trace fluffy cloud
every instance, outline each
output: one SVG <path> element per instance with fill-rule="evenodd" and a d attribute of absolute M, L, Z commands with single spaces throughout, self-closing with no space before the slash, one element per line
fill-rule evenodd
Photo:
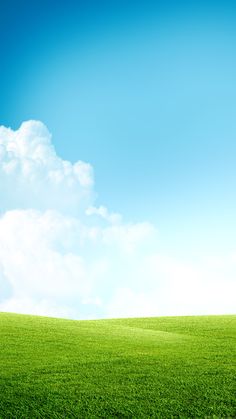
<path fill-rule="evenodd" d="M 76 215 L 90 203 L 92 198 L 93 174 L 92 167 L 87 163 L 80 161 L 73 164 L 58 157 L 51 142 L 51 136 L 46 128 L 41 122 L 35 121 L 29 121 L 22 124 L 20 128 L 16 131 L 11 130 L 10 128 L 0 127 L 0 182 L 1 210 L 6 210 L 18 208 L 33 208 L 42 210 L 53 209 L 62 211 L 62 212 Z"/>
<path fill-rule="evenodd" d="M 41 122 L 29 121 L 22 124 L 20 128 L 16 131 L 0 126 L 0 208 L 1 214 L 0 225 L 0 309 L 2 310 L 83 318 L 105 316 L 107 303 L 112 297 L 115 287 L 124 280 L 124 273 L 130 264 L 133 254 L 137 255 L 145 241 L 149 241 L 155 234 L 155 230 L 151 224 L 146 222 L 135 224 L 123 222 L 120 214 L 110 213 L 105 206 L 94 207 L 93 170 L 89 164 L 79 161 L 73 164 L 58 157 L 51 142 L 51 135 Z"/>
<path fill-rule="evenodd" d="M 7 211 L 0 219 L 0 265 L 4 274 L 1 284 L 7 283 L 11 292 L 7 301 L 2 291 L 2 302 L 0 306 L 2 310 L 22 311 L 44 313 L 48 306 L 48 314 L 55 313 L 58 306 L 58 315 L 66 312 L 65 308 L 76 317 L 82 318 L 87 317 L 93 312 L 93 316 L 106 315 L 106 307 L 102 307 L 102 303 L 110 300 L 117 285 L 126 282 L 126 274 L 131 275 L 135 268 L 136 258 L 141 249 L 143 240 L 149 240 L 153 232 L 151 226 L 146 223 L 134 225 L 102 226 L 87 226 L 78 219 L 50 210 L 42 212 L 30 209 L 28 210 L 15 210 Z"/>
<path fill-rule="evenodd" d="M 148 222 L 126 223 L 120 214 L 110 212 L 104 205 L 94 206 L 93 171 L 89 164 L 79 161 L 73 164 L 58 157 L 52 144 L 49 132 L 42 123 L 34 121 L 24 122 L 17 131 L 0 126 L 0 310 L 76 318 L 114 317 L 227 312 L 233 312 L 234 280 L 236 270 L 235 255 L 217 265 L 212 262 L 198 268 L 157 252 L 158 235 L 155 227 Z"/>

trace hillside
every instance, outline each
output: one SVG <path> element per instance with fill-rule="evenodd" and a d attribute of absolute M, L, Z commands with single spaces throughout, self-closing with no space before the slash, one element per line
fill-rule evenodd
<path fill-rule="evenodd" d="M 153 318 L 86 321 L 75 321 L 41 317 L 0 313 L 0 418 L 82 418 L 113 417 L 126 418 L 215 417 L 236 417 L 236 410 L 234 392 L 236 333 L 236 316 L 216 316 Z"/>

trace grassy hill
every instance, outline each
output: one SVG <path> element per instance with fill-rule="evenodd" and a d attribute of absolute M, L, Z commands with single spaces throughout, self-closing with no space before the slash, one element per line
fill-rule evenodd
<path fill-rule="evenodd" d="M 41 317 L 0 313 L 0 418 L 111 418 L 115 417 L 128 418 L 215 417 L 236 417 L 234 378 L 235 374 L 236 316 L 175 317 L 87 321 L 75 321 Z"/>

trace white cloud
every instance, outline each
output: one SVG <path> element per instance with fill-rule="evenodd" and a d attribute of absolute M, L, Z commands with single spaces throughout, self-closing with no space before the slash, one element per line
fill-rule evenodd
<path fill-rule="evenodd" d="M 42 214 L 33 210 L 17 210 L 7 212 L 0 220 L 0 259 L 6 277 L 7 277 L 15 296 L 22 298 L 26 296 L 35 298 L 40 296 L 42 299 L 45 295 L 51 298 L 73 298 L 76 293 L 81 296 L 87 296 L 89 289 L 88 273 L 83 260 L 80 256 L 69 251 L 69 246 L 63 243 L 68 249 L 57 250 L 58 243 L 63 240 L 63 235 L 67 235 L 70 228 L 69 220 L 51 212 Z"/>
<path fill-rule="evenodd" d="M 107 317 L 114 318 L 121 317 L 119 318 L 138 317 L 143 317 L 156 316 L 159 314 L 158 305 L 158 296 L 144 292 L 138 292 L 132 289 L 123 287 L 117 289 L 108 304 L 107 311 Z"/>
<path fill-rule="evenodd" d="M 39 301 L 36 301 L 31 298 L 17 298 L 13 297 L 6 300 L 0 305 L 1 311 L 6 312 L 18 313 L 23 314 L 31 314 L 35 315 L 44 316 L 64 318 L 72 318 L 76 316 L 76 313 L 71 309 L 67 307 L 60 306 L 56 306 L 53 300 L 49 300 L 43 299 Z"/>
<path fill-rule="evenodd" d="M 86 211 L 86 215 L 90 216 L 92 215 L 96 215 L 107 221 L 112 224 L 118 224 L 122 222 L 122 218 L 121 214 L 117 213 L 109 213 L 108 209 L 104 206 L 94 207 L 96 206 L 89 206 Z"/>
<path fill-rule="evenodd" d="M 77 215 L 81 209 L 84 209 L 92 200 L 93 172 L 92 167 L 87 163 L 80 161 L 73 164 L 58 157 L 51 142 L 51 136 L 46 128 L 41 122 L 35 121 L 29 121 L 22 124 L 20 128 L 16 131 L 11 130 L 10 128 L 0 127 L 0 174 L 1 184 L 0 188 L 1 204 L 1 210 L 20 208 L 32 208 L 44 210 L 53 209 L 61 211 L 65 213 Z"/>
<path fill-rule="evenodd" d="M 16 131 L 0 126 L 0 310 L 36 314 L 77 318 L 118 317 L 133 316 L 195 314 L 233 312 L 236 266 L 234 253 L 224 260 L 203 262 L 199 267 L 181 261 L 157 251 L 158 239 L 156 228 L 150 222 L 126 223 L 120 214 L 111 212 L 104 206 L 94 206 L 93 169 L 89 164 L 79 161 L 73 164 L 58 157 L 51 141 L 51 137 L 45 126 L 41 122 L 30 121 L 25 123 Z"/>
<path fill-rule="evenodd" d="M 133 270 L 135 272 L 136 282 L 134 286 L 131 281 L 127 281 L 127 285 L 115 289 L 113 295 L 108 304 L 107 313 L 107 317 L 125 317 L 154 316 L 163 315 L 167 316 L 174 315 L 224 314 L 233 314 L 235 311 L 235 305 L 236 285 L 235 281 L 236 271 L 236 265 L 230 267 L 227 264 L 227 270 L 219 271 L 218 266 L 211 263 L 207 265 L 195 266 L 180 262 L 174 258 L 168 257 L 161 254 L 153 254 L 150 256 L 144 257 Z"/>
<path fill-rule="evenodd" d="M 11 307 L 17 309 L 22 301 L 27 301 L 22 309 L 31 313 L 34 306 L 41 309 L 41 302 L 50 301 L 58 307 L 65 306 L 78 317 L 84 317 L 86 309 L 85 305 L 93 306 L 94 318 L 107 309 L 101 305 L 104 295 L 109 299 L 113 292 L 114 287 L 126 280 L 125 275 L 130 274 L 136 261 L 136 254 L 132 257 L 130 252 L 138 252 L 138 248 L 143 239 L 148 238 L 148 234 L 153 232 L 148 225 L 120 225 L 117 230 L 109 227 L 92 227 L 82 224 L 79 219 L 66 216 L 52 210 L 43 212 L 32 210 L 15 210 L 7 211 L 0 219 L 0 260 L 3 272 L 11 291 L 9 301 L 3 301 L 0 305 L 1 310 Z M 93 231 L 96 228 L 97 233 L 94 237 Z M 45 303 L 42 310 L 46 310 Z"/>

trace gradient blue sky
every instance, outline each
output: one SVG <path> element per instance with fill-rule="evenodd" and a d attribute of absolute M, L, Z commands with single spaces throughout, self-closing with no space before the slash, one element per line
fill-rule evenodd
<path fill-rule="evenodd" d="M 188 259 L 195 259 L 206 253 L 215 257 L 235 250 L 236 225 L 235 221 L 236 207 L 236 116 L 236 7 L 234 1 L 137 1 L 11 1 L 1 1 L 0 11 L 1 17 L 0 35 L 1 43 L 0 92 L 0 124 L 17 129 L 23 120 L 36 119 L 44 122 L 52 134 L 55 147 L 60 156 L 73 162 L 79 159 L 90 162 L 95 170 L 97 205 L 104 203 L 113 211 L 120 211 L 128 221 L 148 220 L 158 227 L 161 248 L 173 255 Z"/>

